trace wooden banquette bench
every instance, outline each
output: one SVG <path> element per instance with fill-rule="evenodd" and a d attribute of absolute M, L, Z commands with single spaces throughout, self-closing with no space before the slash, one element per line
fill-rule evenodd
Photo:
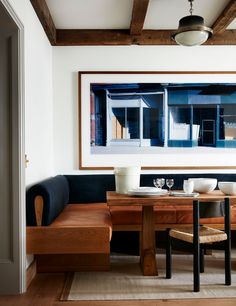
<path fill-rule="evenodd" d="M 35 255 L 38 272 L 66 271 L 97 270 L 109 270 L 110 242 L 113 230 L 117 235 L 121 232 L 139 232 L 141 228 L 141 207 L 130 207 L 119 206 L 108 208 L 106 204 L 106 191 L 115 189 L 115 180 L 114 175 L 59 175 L 32 186 L 27 192 L 27 253 Z M 155 230 L 163 230 L 169 227 L 181 227 L 192 223 L 192 207 L 184 205 L 180 202 L 175 205 L 161 206 L 155 206 Z M 221 181 L 236 181 L 236 174 L 183 174 L 167 175 L 141 174 L 140 186 L 152 186 L 153 179 L 159 177 L 174 178 L 175 182 L 174 189 L 182 189 L 183 180 L 189 177 L 213 177 Z M 223 228 L 223 218 L 205 219 L 205 223 L 218 228 Z M 232 229 L 236 229 L 236 207 L 232 206 L 231 213 Z M 115 251 L 120 250 L 116 246 Z"/>
<path fill-rule="evenodd" d="M 112 227 L 109 209 L 105 203 L 89 203 L 83 202 L 83 197 L 79 200 L 77 204 L 70 204 L 70 195 L 73 199 L 73 192 L 71 192 L 67 178 L 59 174 L 58 176 L 45 180 L 33 186 L 27 191 L 26 198 L 27 225 L 26 238 L 27 254 L 34 254 L 36 260 L 37 272 L 53 272 L 93 270 L 109 270 L 110 243 L 112 232 Z M 87 200 L 92 200 L 90 195 Z M 94 193 L 91 189 L 90 193 Z"/>

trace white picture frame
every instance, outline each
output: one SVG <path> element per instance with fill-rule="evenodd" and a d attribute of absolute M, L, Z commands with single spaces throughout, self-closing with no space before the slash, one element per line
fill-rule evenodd
<path fill-rule="evenodd" d="M 91 124 L 90 93 L 92 84 L 109 84 L 150 83 L 158 83 L 162 84 L 175 83 L 189 83 L 236 84 L 236 72 L 232 71 L 220 72 L 209 72 L 205 71 L 193 72 L 186 71 L 182 72 L 158 72 L 154 71 L 150 72 L 145 71 L 141 72 L 124 72 L 120 71 L 116 72 L 104 71 L 82 71 L 78 73 L 79 101 L 79 169 L 84 170 L 90 170 L 94 169 L 101 170 L 105 170 L 112 169 L 117 166 L 122 166 L 137 165 L 142 167 L 142 169 L 236 169 L 236 148 L 200 147 L 195 148 L 189 147 L 158 147 L 155 152 L 143 153 L 112 152 L 104 153 L 101 152 L 97 153 L 92 152 L 90 138 Z M 168 130 L 167 125 L 163 129 Z"/>

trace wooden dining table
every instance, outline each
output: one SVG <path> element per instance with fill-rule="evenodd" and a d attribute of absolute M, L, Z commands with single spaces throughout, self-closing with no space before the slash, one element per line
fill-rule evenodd
<path fill-rule="evenodd" d="M 201 194 L 197 197 L 185 197 L 183 196 L 179 197 L 168 195 L 146 197 L 144 196 L 133 196 L 125 194 L 119 194 L 114 191 L 107 191 L 106 197 L 108 206 L 142 206 L 142 223 L 140 245 L 140 263 L 143 275 L 149 276 L 158 275 L 158 272 L 156 258 L 156 251 L 154 219 L 154 206 L 159 205 L 170 206 L 177 205 L 181 203 L 181 205 L 192 205 L 194 201 L 208 202 L 212 201 L 216 201 L 220 200 L 225 202 L 226 206 L 228 209 L 228 218 L 230 218 L 230 199 L 236 199 L 236 196 L 230 196 L 224 194 L 218 190 L 205 194 Z M 230 229 L 227 230 L 230 232 Z"/>

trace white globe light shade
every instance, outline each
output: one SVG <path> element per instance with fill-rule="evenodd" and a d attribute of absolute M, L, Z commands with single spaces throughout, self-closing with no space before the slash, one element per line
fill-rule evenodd
<path fill-rule="evenodd" d="M 200 45 L 207 41 L 207 40 L 209 36 L 208 32 L 204 31 L 196 31 L 192 30 L 194 31 L 188 31 L 176 34 L 175 36 L 175 40 L 177 44 L 184 46 L 195 46 Z"/>

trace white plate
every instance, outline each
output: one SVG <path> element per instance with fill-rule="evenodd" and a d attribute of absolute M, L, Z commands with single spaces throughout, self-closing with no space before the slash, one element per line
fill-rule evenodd
<path fill-rule="evenodd" d="M 161 196 L 166 195 L 168 194 L 168 190 L 164 189 L 160 190 L 154 187 L 140 187 L 138 188 L 129 190 L 128 193 L 129 195 L 138 196 Z"/>
<path fill-rule="evenodd" d="M 195 197 L 199 196 L 199 193 L 188 193 L 190 194 L 183 192 L 172 192 L 171 191 L 170 196 L 181 197 Z"/>

